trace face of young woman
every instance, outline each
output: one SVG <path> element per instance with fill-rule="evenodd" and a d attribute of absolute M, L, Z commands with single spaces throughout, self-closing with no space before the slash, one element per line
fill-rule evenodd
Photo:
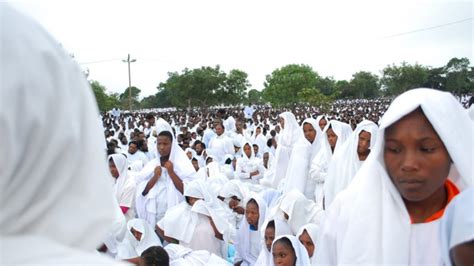
<path fill-rule="evenodd" d="M 248 223 L 256 228 L 258 228 L 259 212 L 259 210 L 258 205 L 252 202 L 247 204 L 245 212 L 245 215 Z"/>
<path fill-rule="evenodd" d="M 321 129 L 322 130 L 323 130 L 327 123 L 326 119 L 322 119 L 319 121 L 319 125 Z"/>
<path fill-rule="evenodd" d="M 245 144 L 244 147 L 244 152 L 249 159 L 251 156 L 251 149 L 252 149 L 249 144 Z"/>
<path fill-rule="evenodd" d="M 386 129 L 385 134 L 384 160 L 389 176 L 403 198 L 408 201 L 417 202 L 425 200 L 434 194 L 444 188 L 444 184 L 450 170 L 451 160 L 449 155 L 443 143 L 424 114 L 419 109 L 404 117 Z"/>
<path fill-rule="evenodd" d="M 308 255 L 310 258 L 312 257 L 314 253 L 315 247 L 314 243 L 309 235 L 305 229 L 302 234 L 299 236 L 299 240 L 305 247 L 308 253 Z"/>
<path fill-rule="evenodd" d="M 158 151 L 161 157 L 169 156 L 171 151 L 172 143 L 172 141 L 166 136 L 158 136 L 157 145 Z"/>
<path fill-rule="evenodd" d="M 370 148 L 371 135 L 372 134 L 366 131 L 361 131 L 361 132 L 359 135 L 357 151 L 359 155 L 366 154 L 370 152 L 369 148 Z"/>
<path fill-rule="evenodd" d="M 110 160 L 109 163 L 109 170 L 111 174 L 114 178 L 118 178 L 119 177 L 119 173 L 117 168 L 116 167 L 115 162 L 114 164 L 113 160 Z"/>
<path fill-rule="evenodd" d="M 271 251 L 271 246 L 275 237 L 275 228 L 267 227 L 265 230 L 265 237 L 264 235 L 265 244 L 269 252 Z"/>
<path fill-rule="evenodd" d="M 334 148 L 336 145 L 338 137 L 334 132 L 332 128 L 329 128 L 326 133 L 327 133 L 328 143 L 329 141 L 330 147 L 334 149 Z"/>
<path fill-rule="evenodd" d="M 131 230 L 131 232 L 138 242 L 139 240 L 140 242 L 142 235 L 142 233 L 136 230 L 132 227 Z"/>
<path fill-rule="evenodd" d="M 303 130 L 305 138 L 312 144 L 316 136 L 316 131 L 313 126 L 309 123 L 305 123 L 303 126 Z"/>
<path fill-rule="evenodd" d="M 283 244 L 279 242 L 277 242 L 273 245 L 273 249 L 272 253 L 275 266 L 294 266 L 296 263 L 296 256 L 294 251 L 293 248 Z"/>

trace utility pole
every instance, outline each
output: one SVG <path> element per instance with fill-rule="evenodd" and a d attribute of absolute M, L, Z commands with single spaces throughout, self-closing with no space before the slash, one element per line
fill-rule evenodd
<path fill-rule="evenodd" d="M 129 85 L 128 90 L 129 88 L 129 109 L 131 113 L 132 111 L 132 106 L 131 87 L 131 78 L 130 63 L 136 62 L 136 59 L 130 59 L 130 54 L 128 54 L 128 56 L 126 60 L 121 60 L 124 62 L 128 63 L 128 69 Z"/>

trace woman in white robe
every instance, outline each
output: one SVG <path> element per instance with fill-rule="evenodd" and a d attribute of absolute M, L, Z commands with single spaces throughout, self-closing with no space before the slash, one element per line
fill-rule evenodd
<path fill-rule="evenodd" d="M 123 242 L 119 244 L 117 258 L 120 259 L 131 259 L 135 258 L 140 257 L 143 251 L 150 247 L 155 246 L 161 246 L 163 245 L 151 226 L 144 220 L 140 219 L 133 219 L 127 222 L 127 231 Z"/>
<path fill-rule="evenodd" d="M 472 211 L 474 208 L 474 187 L 470 187 L 461 193 L 449 203 L 441 220 L 440 233 L 441 248 L 443 264 L 448 266 L 455 265 L 473 265 L 474 263 L 473 250 L 472 250 L 474 239 L 474 215 Z"/>
<path fill-rule="evenodd" d="M 249 141 L 244 141 L 242 145 L 242 157 L 238 158 L 236 164 L 235 178 L 240 180 L 243 182 L 248 182 L 258 184 L 258 180 L 262 178 L 265 173 L 265 169 L 263 163 L 261 159 L 255 157 L 254 151 L 252 145 Z"/>
<path fill-rule="evenodd" d="M 114 201 L 105 160 L 103 131 L 98 121 L 99 112 L 90 87 L 79 67 L 56 41 L 37 23 L 13 9 L 6 2 L 1 4 L 0 94 L 0 131 L 2 147 L 0 151 L 1 168 L 0 189 L 0 199 L 3 204 L 0 208 L 0 265 L 40 264 L 44 265 L 59 264 L 111 264 L 116 262 L 95 252 L 114 220 Z"/>
<path fill-rule="evenodd" d="M 275 239 L 272 245 L 272 250 L 273 260 L 271 266 L 283 264 L 283 262 L 283 261 L 291 263 L 289 264 L 284 263 L 286 265 L 300 266 L 301 265 L 310 265 L 310 261 L 306 249 L 294 235 L 283 235 L 276 238 Z M 282 247 L 293 249 L 291 253 L 280 253 L 283 251 L 280 249 L 276 246 Z M 291 244 L 291 247 L 286 246 L 286 243 Z M 295 261 L 291 264 L 292 259 Z M 286 237 L 286 241 L 284 240 Z"/>
<path fill-rule="evenodd" d="M 234 262 L 243 266 L 254 265 L 260 253 L 262 247 L 261 244 L 261 234 L 266 215 L 266 203 L 258 194 L 254 194 L 247 199 L 245 218 L 237 232 L 235 244 L 236 252 Z M 256 202 L 258 213 L 258 219 L 255 219 L 256 214 L 254 209 L 248 205 L 253 205 L 254 208 Z M 253 220 L 253 222 L 256 222 L 256 227 L 248 222 Z"/>
<path fill-rule="evenodd" d="M 279 116 L 282 129 L 279 136 L 277 148 L 275 154 L 275 158 L 272 166 L 274 170 L 273 172 L 274 174 L 271 181 L 271 186 L 276 189 L 280 189 L 280 183 L 286 176 L 289 161 L 291 157 L 292 148 L 296 142 L 300 139 L 303 134 L 297 122 L 295 116 L 289 112 L 285 112 L 279 115 Z"/>
<path fill-rule="evenodd" d="M 322 134 L 320 150 L 319 150 L 311 163 L 310 172 L 309 174 L 316 184 L 314 194 L 314 200 L 319 206 L 323 207 L 323 200 L 324 196 L 323 192 L 324 184 L 327 174 L 328 168 L 334 153 L 343 146 L 344 142 L 345 142 L 352 132 L 351 128 L 348 124 L 334 120 L 331 120 L 326 126 Z M 332 147 L 328 138 L 329 133 L 332 136 L 334 133 L 336 137 L 336 142 L 334 147 Z"/>
<path fill-rule="evenodd" d="M 271 247 L 274 240 L 276 238 L 283 235 L 292 235 L 291 230 L 286 222 L 279 219 L 271 219 L 273 220 L 266 221 L 263 225 L 263 229 L 261 233 L 261 238 L 263 239 L 262 244 L 262 248 L 257 260 L 254 265 L 259 266 L 265 266 L 270 265 L 273 261 L 273 257 L 271 253 Z"/>
<path fill-rule="evenodd" d="M 259 154 L 255 154 L 256 158 L 260 158 L 263 153 L 264 149 L 266 146 L 267 140 L 265 136 L 264 136 L 262 132 L 263 128 L 261 125 L 258 125 L 255 129 L 252 136 L 251 137 L 251 143 L 254 144 L 258 145 L 259 149 Z"/>
<path fill-rule="evenodd" d="M 199 180 L 195 180 L 185 184 L 185 194 L 186 200 L 168 210 L 163 218 L 158 222 L 156 227 L 158 232 L 162 238 L 171 243 L 179 240 L 179 244 L 194 250 L 206 250 L 219 256 L 223 257 L 227 256 L 223 252 L 222 248 L 224 244 L 228 242 L 235 232 L 230 225 L 225 219 L 224 212 L 215 201 L 215 197 L 207 190 L 205 181 Z"/>
<path fill-rule="evenodd" d="M 284 192 L 287 192 L 296 189 L 300 191 L 309 199 L 313 199 L 316 184 L 315 180 L 311 178 L 309 173 L 310 171 L 311 163 L 320 149 L 322 136 L 322 132 L 316 120 L 312 118 L 306 118 L 300 127 L 304 134 L 296 143 L 293 148 L 291 157 L 288 166 L 287 175 L 285 179 L 285 187 Z"/>
<path fill-rule="evenodd" d="M 328 167 L 328 173 L 324 185 L 324 202 L 325 208 L 328 208 L 337 194 L 348 186 L 359 169 L 365 160 L 366 159 L 359 156 L 359 148 L 364 149 L 368 148 L 369 153 L 375 143 L 378 126 L 371 121 L 365 120 L 358 124 L 355 130 L 349 138 L 343 145 L 334 155 Z M 361 136 L 362 132 L 370 133 L 368 141 Z"/>
<path fill-rule="evenodd" d="M 113 154 L 108 157 L 109 166 L 112 176 L 117 175 L 119 176 L 114 177 L 114 190 L 116 199 L 127 221 L 135 218 L 135 204 L 136 184 L 134 178 L 128 173 L 127 162 L 126 157 L 122 154 Z"/>
<path fill-rule="evenodd" d="M 301 227 L 297 235 L 296 235 L 301 243 L 305 246 L 306 250 L 307 250 L 309 259 L 310 259 L 311 265 L 316 265 L 316 250 L 318 247 L 317 243 L 319 232 L 320 229 L 318 225 L 309 223 L 305 225 Z"/>
<path fill-rule="evenodd" d="M 450 93 L 427 89 L 415 89 L 403 93 L 394 100 L 381 120 L 376 143 L 367 160 L 358 172 L 349 187 L 338 195 L 328 210 L 322 230 L 317 253 L 318 264 L 404 264 L 442 264 L 441 257 L 439 235 L 439 218 L 443 213 L 446 202 L 455 195 L 456 189 L 462 190 L 473 185 L 472 158 L 472 125 L 467 114 L 460 104 Z M 401 194 L 410 192 L 421 193 L 419 203 L 436 200 L 437 207 L 429 206 L 417 212 L 410 211 L 407 207 L 412 201 Z M 384 160 L 396 156 L 407 156 L 398 167 L 393 167 L 394 160 L 390 161 Z M 395 177 L 388 170 L 407 172 L 404 180 L 397 171 Z M 442 159 L 436 163 L 431 162 L 432 156 L 442 154 Z M 432 186 L 436 179 L 436 186 L 427 191 L 426 185 Z M 403 148 L 395 146 L 404 144 Z M 396 130 L 403 125 L 402 130 Z M 396 164 L 401 159 L 396 158 Z M 426 218 L 419 215 L 430 216 Z"/>

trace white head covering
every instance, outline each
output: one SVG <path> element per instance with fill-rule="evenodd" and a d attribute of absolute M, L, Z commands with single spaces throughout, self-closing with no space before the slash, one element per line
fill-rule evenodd
<path fill-rule="evenodd" d="M 277 213 L 272 217 L 279 216 L 283 217 L 283 212 L 288 215 L 288 223 L 291 229 L 293 234 L 296 234 L 301 227 L 306 224 L 311 223 L 319 223 L 323 212 L 323 210 L 311 200 L 308 199 L 299 191 L 295 189 L 287 193 L 283 194 L 277 206 Z"/>
<path fill-rule="evenodd" d="M 127 231 L 126 236 L 123 243 L 120 244 L 119 248 L 119 252 L 116 258 L 125 259 L 133 258 L 141 256 L 142 252 L 150 247 L 155 246 L 162 246 L 161 242 L 151 226 L 144 220 L 140 219 L 131 219 L 127 224 Z M 142 233 L 141 239 L 137 240 L 131 231 L 132 228 L 138 232 Z"/>
<path fill-rule="evenodd" d="M 328 122 L 323 131 L 323 135 L 321 139 L 322 143 L 321 144 L 323 149 L 325 149 L 332 153 L 328 139 L 327 134 L 329 127 L 331 127 L 334 132 L 337 136 L 337 140 L 336 145 L 334 149 L 334 153 L 340 148 L 349 137 L 352 133 L 352 129 L 349 124 L 345 123 L 336 120 L 332 120 Z"/>
<path fill-rule="evenodd" d="M 0 264 L 65 263 L 73 261 L 77 263 L 111 263 L 106 258 L 87 252 L 97 248 L 114 219 L 112 189 L 107 178 L 109 176 L 103 148 L 104 143 L 102 130 L 98 123 L 98 109 L 91 90 L 82 72 L 69 56 L 38 24 L 13 10 L 9 5 L 1 3 L 0 38 L 2 44 L 0 50 L 0 136 L 0 160 L 2 164 L 0 171 L 0 199 L 3 203 L 0 208 L 0 233 L 1 251 Z"/>
<path fill-rule="evenodd" d="M 441 221 L 441 231 L 440 236 L 442 257 L 444 265 L 451 265 L 455 264 L 451 261 L 450 252 L 454 246 L 467 242 L 474 241 L 474 215 L 472 211 L 474 208 L 474 187 L 470 187 L 461 193 L 451 201 L 445 211 Z"/>
<path fill-rule="evenodd" d="M 299 125 L 293 113 L 289 112 L 284 112 L 278 116 L 284 119 L 284 128 L 281 130 L 279 140 L 278 146 L 282 145 L 283 146 L 290 147 L 298 141 L 298 140 L 303 134 Z"/>
<path fill-rule="evenodd" d="M 241 225 L 238 231 L 235 246 L 236 250 L 242 258 L 244 258 L 247 262 L 251 262 L 252 265 L 258 259 L 252 256 L 251 251 L 250 229 L 246 218 L 244 218 L 241 223 Z M 266 213 L 266 204 L 264 200 L 257 194 L 252 194 L 245 203 L 245 205 L 252 199 L 256 200 L 259 210 L 258 229 L 260 232 L 266 230 L 262 227 L 265 221 Z"/>
<path fill-rule="evenodd" d="M 128 174 L 127 161 L 126 157 L 122 154 L 113 154 L 108 156 L 108 160 L 112 159 L 119 173 L 119 177 L 116 179 L 114 187 L 114 192 L 120 206 L 131 207 L 133 203 L 135 195 L 134 193 L 126 193 L 129 192 L 135 192 L 136 185 L 132 177 Z"/>
<path fill-rule="evenodd" d="M 276 242 L 280 239 L 285 238 L 289 239 L 295 252 L 296 258 L 296 265 L 311 265 L 306 248 L 302 245 L 298 238 L 293 235 L 281 235 L 283 236 L 276 237 L 272 245 L 272 251 L 271 251 L 273 254 L 273 247 Z M 273 259 L 271 265 L 273 266 L 275 265 Z"/>
<path fill-rule="evenodd" d="M 318 250 L 318 261 L 326 264 L 330 260 L 326 237 L 332 229 L 330 225 L 326 227 L 334 215 L 346 217 L 348 224 L 344 232 L 339 233 L 344 235 L 344 239 L 341 243 L 337 243 L 337 263 L 362 264 L 366 263 L 387 264 L 408 264 L 410 256 L 410 237 L 411 229 L 410 218 L 400 194 L 387 174 L 383 157 L 385 129 L 416 109 L 421 108 L 429 121 L 443 142 L 453 162 L 448 178 L 461 190 L 473 184 L 472 166 L 472 153 L 473 149 L 472 134 L 472 125 L 467 114 L 460 104 L 450 93 L 429 89 L 415 89 L 406 92 L 395 99 L 383 117 L 381 121 L 375 146 L 367 159 L 348 188 L 336 198 L 328 213 L 321 237 L 323 241 Z"/>
<path fill-rule="evenodd" d="M 337 194 L 348 186 L 359 169 L 361 165 L 357 151 L 359 139 L 359 135 L 363 130 L 371 134 L 370 145 L 370 150 L 374 147 L 376 140 L 378 127 L 375 123 L 365 120 L 358 124 L 355 130 L 343 145 L 334 155 L 330 163 L 324 185 L 325 207 L 328 208 Z"/>
<path fill-rule="evenodd" d="M 315 249 L 313 253 L 313 256 L 309 258 L 311 262 L 311 265 L 315 265 L 316 261 L 316 255 L 315 257 L 317 246 L 318 248 L 317 241 L 319 236 L 319 232 L 320 228 L 318 225 L 310 223 L 303 226 L 300 229 L 296 236 L 299 240 L 299 238 L 303 233 L 306 230 L 311 239 L 315 246 Z"/>
<path fill-rule="evenodd" d="M 260 253 L 255 264 L 255 265 L 262 266 L 271 265 L 273 262 L 273 257 L 270 251 L 267 249 L 265 241 L 265 231 L 271 221 L 274 221 L 275 229 L 274 227 L 275 233 L 275 238 L 278 238 L 279 236 L 286 235 L 290 235 L 292 234 L 291 229 L 286 222 L 280 219 L 272 219 L 270 220 L 266 220 L 263 225 L 261 232 L 262 238 L 262 248 Z"/>

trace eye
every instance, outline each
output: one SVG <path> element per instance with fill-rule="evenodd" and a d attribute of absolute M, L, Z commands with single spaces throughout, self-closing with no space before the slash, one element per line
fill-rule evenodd
<path fill-rule="evenodd" d="M 385 146 L 385 150 L 391 153 L 393 153 L 397 154 L 401 152 L 401 149 L 397 147 L 395 147 Z"/>
<path fill-rule="evenodd" d="M 421 147 L 420 150 L 425 153 L 432 153 L 437 149 L 434 147 Z"/>

